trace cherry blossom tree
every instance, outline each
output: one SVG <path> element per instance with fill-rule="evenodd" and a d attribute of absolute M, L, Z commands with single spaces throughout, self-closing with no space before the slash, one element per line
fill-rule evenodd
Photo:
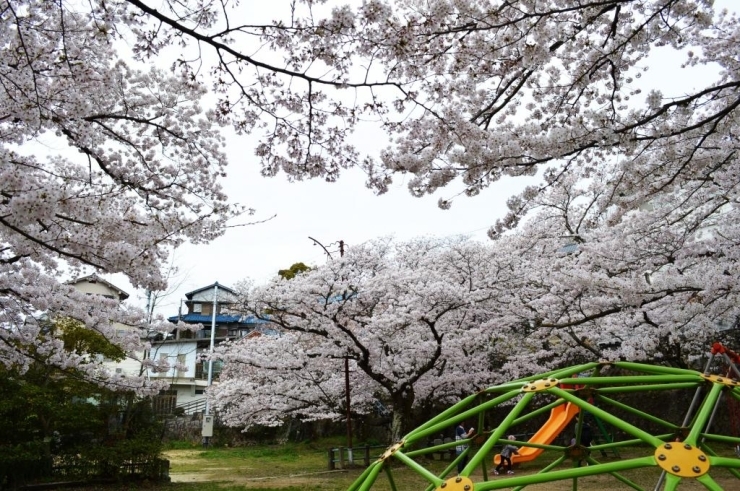
<path fill-rule="evenodd" d="M 740 32 L 736 16 L 714 10 L 712 2 L 697 0 L 506 1 L 438 0 L 374 0 L 330 7 L 323 2 L 295 1 L 275 7 L 275 21 L 253 22 L 246 5 L 235 2 L 200 2 L 131 0 L 126 4 L 139 23 L 138 54 L 154 55 L 175 42 L 198 47 L 193 56 L 184 51 L 179 64 L 186 71 L 194 71 L 205 64 L 213 69 L 220 113 L 242 132 L 262 128 L 264 136 L 258 150 L 265 176 L 282 171 L 296 179 L 319 176 L 333 181 L 342 168 L 360 165 L 368 172 L 370 186 L 384 193 L 395 174 L 412 174 L 408 187 L 415 196 L 432 193 L 456 180 L 463 182 L 463 194 L 475 195 L 503 176 L 532 175 L 544 167 L 549 183 L 557 184 L 575 169 L 585 172 L 612 158 L 622 162 L 624 182 L 636 204 L 684 177 L 690 178 L 713 160 L 720 170 L 734 166 L 738 99 L 738 61 L 733 52 Z M 641 82 L 655 54 L 687 69 L 703 67 L 698 85 L 684 94 Z M 380 156 L 362 155 L 352 144 L 351 135 L 362 121 L 382 123 L 392 142 Z M 500 223 L 497 232 L 517 224 L 522 212 L 515 207 L 510 217 Z M 451 199 L 440 199 L 440 206 L 449 207 Z"/>
<path fill-rule="evenodd" d="M 740 33 L 737 16 L 714 9 L 712 2 L 695 0 L 632 0 L 574 1 L 368 0 L 361 4 L 329 6 L 320 1 L 287 2 L 275 21 L 252 21 L 237 2 L 134 1 L 94 3 L 101 18 L 125 23 L 135 36 L 134 52 L 143 59 L 183 46 L 177 66 L 191 82 L 209 66 L 218 100 L 217 117 L 242 132 L 263 131 L 258 151 L 265 176 L 283 172 L 296 179 L 320 177 L 333 181 L 345 167 L 360 166 L 368 173 L 368 185 L 383 193 L 397 174 L 410 175 L 409 188 L 416 197 L 461 185 L 463 195 L 474 196 L 502 177 L 540 174 L 542 182 L 509 199 L 509 213 L 493 226 L 489 235 L 499 239 L 491 264 L 508 274 L 498 285 L 499 312 L 487 319 L 503 356 L 521 355 L 506 367 L 514 373 L 536 363 L 560 364 L 584 357 L 656 359 L 685 365 L 720 325 L 733 325 L 737 317 L 735 293 L 737 236 L 738 116 L 740 78 L 736 48 Z M 693 87 L 677 90 L 644 82 L 657 56 L 699 77 Z M 363 155 L 352 144 L 352 133 L 368 120 L 381 124 L 390 137 L 388 147 L 378 155 Z M 326 399 L 335 400 L 342 384 L 336 382 Z M 273 297 L 273 306 L 288 304 L 287 298 Z M 280 343 L 287 338 L 259 340 L 260 344 Z M 439 206 L 449 207 L 453 198 L 442 198 Z"/>
<path fill-rule="evenodd" d="M 529 205 L 536 214 L 514 234 L 498 240 L 497 262 L 522 272 L 499 299 L 500 315 L 496 322 L 507 326 L 513 337 L 500 336 L 494 344 L 510 354 L 505 370 L 514 376 L 547 366 L 558 367 L 595 359 L 626 359 L 686 367 L 705 354 L 711 343 L 723 335 L 722 330 L 737 328 L 740 315 L 738 307 L 737 259 L 738 215 L 734 186 L 721 187 L 714 179 L 689 181 L 636 210 L 619 206 L 620 201 L 631 201 L 633 196 L 619 194 L 621 182 L 606 170 L 620 167 L 615 165 L 593 174 L 589 181 L 571 182 L 569 186 L 556 187 L 532 200 Z M 512 351 L 512 343 L 520 348 Z"/>
<path fill-rule="evenodd" d="M 496 380 L 497 374 L 487 369 L 491 334 L 481 326 L 491 316 L 488 311 L 496 278 L 485 273 L 491 249 L 472 242 L 419 239 L 406 243 L 382 240 L 350 248 L 344 256 L 302 273 L 289 280 L 279 278 L 244 297 L 241 308 L 247 313 L 267 320 L 280 334 L 255 336 L 219 346 L 219 356 L 225 363 L 219 384 L 212 388 L 210 394 L 224 419 L 230 425 L 280 425 L 287 415 L 307 420 L 344 418 L 344 358 L 350 358 L 352 411 L 357 414 L 372 412 L 378 400 L 393 412 L 392 435 L 397 439 L 412 421 L 413 411 L 420 406 L 449 403 Z"/>
<path fill-rule="evenodd" d="M 140 378 L 124 378 L 107 372 L 84 351 L 64 350 L 60 338 L 48 335 L 43 319 L 75 319 L 121 347 L 126 353 L 140 353 L 144 348 L 136 331 L 117 337 L 113 322 L 142 326 L 143 312 L 122 308 L 114 301 L 80 294 L 60 279 L 92 270 L 99 273 L 125 273 L 135 287 L 162 291 L 166 285 L 161 271 L 171 250 L 185 240 L 204 243 L 222 233 L 226 221 L 242 211 L 229 205 L 218 183 L 226 164 L 216 116 L 200 107 L 199 100 L 206 94 L 202 86 L 192 79 L 155 68 L 141 68 L 116 52 L 127 32 L 118 1 L 109 4 L 117 12 L 108 12 L 95 2 L 50 2 L 43 0 L 10 0 L 0 2 L 0 173 L 0 301 L 3 307 L 0 328 L 0 363 L 22 369 L 34 360 L 62 368 L 76 366 L 83 375 L 111 388 L 159 389 Z"/>
<path fill-rule="evenodd" d="M 438 204 L 447 209 L 457 193 L 473 197 L 501 178 L 538 174 L 543 181 L 509 199 L 509 212 L 490 229 L 495 239 L 531 220 L 531 227 L 502 242 L 498 258 L 518 267 L 522 278 L 510 286 L 512 326 L 538 326 L 531 339 L 543 347 L 533 359 L 549 359 L 564 352 L 550 348 L 550 332 L 564 339 L 585 356 L 661 357 L 685 364 L 719 325 L 732 325 L 737 314 L 732 306 L 737 235 L 732 223 L 737 208 L 739 67 L 735 54 L 740 32 L 737 16 L 702 0 L 507 1 L 433 0 L 367 0 L 363 4 L 327 6 L 322 2 L 292 2 L 283 19 L 253 24 L 241 21 L 239 5 L 167 2 L 155 11 L 147 1 L 130 2 L 158 27 L 138 44 L 139 53 L 155 53 L 172 38 L 214 53 L 221 113 L 240 130 L 263 127 L 265 135 L 258 150 L 266 176 L 282 171 L 295 178 L 321 176 L 332 181 L 343 167 L 360 166 L 368 173 L 368 185 L 383 193 L 396 175 L 409 175 L 410 193 L 419 196 L 450 189 Z M 379 155 L 362 155 L 351 144 L 351 132 L 367 119 L 382 124 L 391 142 Z M 646 81 L 658 62 L 694 77 L 694 83 L 675 88 L 674 80 Z M 570 254 L 554 253 L 570 242 L 577 250 Z"/>

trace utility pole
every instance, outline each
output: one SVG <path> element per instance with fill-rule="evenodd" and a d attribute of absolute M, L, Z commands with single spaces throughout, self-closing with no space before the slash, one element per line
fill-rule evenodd
<path fill-rule="evenodd" d="M 345 395 L 346 413 L 348 461 L 349 465 L 353 463 L 352 440 L 351 400 L 350 392 L 349 369 L 349 356 L 345 356 L 344 359 L 345 381 Z M 333 259 L 331 252 L 321 243 L 317 240 L 309 236 L 308 238 L 313 241 L 315 245 L 319 245 L 324 251 L 330 259 Z M 338 243 L 339 247 L 340 257 L 344 257 L 345 247 L 345 242 L 339 239 Z"/>
<path fill-rule="evenodd" d="M 350 394 L 349 367 L 349 356 L 345 356 L 345 386 L 346 410 L 347 414 L 346 418 L 347 422 L 347 436 L 348 458 L 348 463 L 353 464 L 352 439 L 351 403 Z M 340 239 L 339 243 L 340 257 L 343 257 L 344 253 L 344 241 Z"/>
<path fill-rule="evenodd" d="M 218 302 L 218 281 L 214 285 L 214 289 L 211 324 L 209 357 L 208 368 L 207 387 L 211 386 L 213 378 L 213 357 L 215 341 L 216 321 Z M 213 417 L 210 413 L 210 405 L 208 399 L 206 399 L 206 403 L 202 431 L 202 435 L 204 439 L 203 445 L 207 447 L 210 443 L 210 439 L 213 435 L 213 425 L 214 421 Z"/>

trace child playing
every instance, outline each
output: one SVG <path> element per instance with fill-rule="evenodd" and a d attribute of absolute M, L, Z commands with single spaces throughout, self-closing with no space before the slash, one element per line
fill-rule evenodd
<path fill-rule="evenodd" d="M 502 449 L 500 453 L 500 461 L 494 471 L 494 475 L 499 475 L 499 471 L 504 469 L 503 468 L 505 461 L 508 469 L 507 474 L 514 474 L 512 469 L 511 454 L 517 454 L 518 456 L 518 451 L 517 447 L 509 444 L 506 444 Z M 507 440 L 515 440 L 514 435 L 509 435 Z"/>

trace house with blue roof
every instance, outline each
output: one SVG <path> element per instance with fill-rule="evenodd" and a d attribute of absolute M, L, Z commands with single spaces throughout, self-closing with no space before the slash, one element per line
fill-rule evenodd
<path fill-rule="evenodd" d="M 173 368 L 167 372 L 157 374 L 152 377 L 166 378 L 170 384 L 169 396 L 173 396 L 174 405 L 184 408 L 186 414 L 202 410 L 205 402 L 205 390 L 208 385 L 208 372 L 209 364 L 207 360 L 210 349 L 212 327 L 215 323 L 214 342 L 215 346 L 227 340 L 236 340 L 254 333 L 272 333 L 266 321 L 250 316 L 237 315 L 229 312 L 237 301 L 239 295 L 233 290 L 217 282 L 185 294 L 185 299 L 181 304 L 178 314 L 167 319 L 174 324 L 201 325 L 201 329 L 193 331 L 183 330 L 175 330 L 159 340 L 153 343 L 151 357 L 155 359 L 165 359 Z M 220 361 L 213 360 L 211 382 L 218 383 L 218 379 L 223 366 Z M 174 364 L 188 368 L 178 370 Z"/>

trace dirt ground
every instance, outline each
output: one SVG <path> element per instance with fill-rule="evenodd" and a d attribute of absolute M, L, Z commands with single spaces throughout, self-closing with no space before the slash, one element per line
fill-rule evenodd
<path fill-rule="evenodd" d="M 171 474 L 172 482 L 192 483 L 199 482 L 226 482 L 249 489 L 280 488 L 293 487 L 303 489 L 338 491 L 347 489 L 363 469 L 349 470 L 323 471 L 316 469 L 302 471 L 294 470 L 287 473 L 272 473 L 271 469 L 262 467 L 245 462 L 238 466 L 224 466 L 224 462 L 217 459 L 205 461 L 197 456 L 202 452 L 198 450 L 172 450 L 165 453 L 171 464 Z M 578 490 L 609 491 L 632 489 L 608 474 L 581 478 L 578 481 Z M 725 491 L 740 491 L 740 481 L 725 471 L 720 470 L 712 476 Z M 563 481 L 526 486 L 526 490 L 539 491 L 562 491 L 574 489 L 572 480 Z M 399 489 L 410 489 L 408 485 L 416 476 L 410 476 L 414 473 L 407 468 L 394 469 L 394 478 L 397 482 Z M 701 483 L 693 479 L 684 479 L 678 487 L 679 491 L 706 490 Z M 647 482 L 639 483 L 652 491 L 659 475 L 651 470 L 651 475 L 647 477 Z M 390 489 L 387 479 L 380 477 L 373 486 L 373 490 L 382 491 Z M 482 480 L 482 474 L 478 472 L 471 476 L 474 482 Z M 539 470 L 534 468 L 521 470 L 521 474 L 535 473 Z M 178 469 L 188 469 L 183 472 Z"/>

